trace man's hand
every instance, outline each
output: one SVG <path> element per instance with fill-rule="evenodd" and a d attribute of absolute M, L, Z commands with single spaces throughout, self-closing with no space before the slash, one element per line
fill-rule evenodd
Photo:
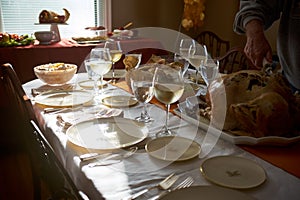
<path fill-rule="evenodd" d="M 260 20 L 251 20 L 251 21 L 247 23 L 245 28 L 246 30 L 247 42 L 245 46 L 244 50 L 246 54 L 250 59 L 255 66 L 260 69 L 263 67 L 263 62 L 264 58 L 265 58 L 267 62 L 272 62 L 272 50 L 264 34 L 263 26 Z"/>

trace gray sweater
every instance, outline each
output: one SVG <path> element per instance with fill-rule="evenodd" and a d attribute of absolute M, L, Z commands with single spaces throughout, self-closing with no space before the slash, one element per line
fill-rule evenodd
<path fill-rule="evenodd" d="M 240 0 L 240 9 L 236 16 L 234 24 L 234 31 L 240 34 L 244 34 L 245 30 L 244 28 L 247 23 L 248 22 L 253 19 L 258 19 L 262 21 L 264 25 L 265 30 L 269 28 L 276 20 L 280 19 L 280 23 L 278 32 L 277 43 L 277 51 L 284 73 L 291 85 L 300 90 L 300 0 Z"/>

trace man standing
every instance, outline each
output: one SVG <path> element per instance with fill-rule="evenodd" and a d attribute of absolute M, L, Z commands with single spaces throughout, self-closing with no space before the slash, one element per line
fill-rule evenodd
<path fill-rule="evenodd" d="M 244 50 L 246 54 L 257 67 L 262 67 L 263 61 L 265 58 L 268 62 L 272 62 L 272 50 L 265 36 L 264 31 L 270 27 L 276 20 L 280 20 L 280 23 L 277 38 L 277 52 L 281 66 L 282 66 L 284 76 L 286 77 L 294 91 L 300 91 L 300 0 L 240 0 L 240 9 L 236 15 L 234 23 L 234 31 L 239 34 L 246 34 L 247 40 Z"/>

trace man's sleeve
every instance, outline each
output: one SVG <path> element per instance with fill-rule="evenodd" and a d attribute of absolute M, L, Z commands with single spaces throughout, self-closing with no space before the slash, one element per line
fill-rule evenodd
<path fill-rule="evenodd" d="M 240 34 L 244 34 L 245 32 L 245 25 L 250 21 L 254 19 L 257 19 L 261 21 L 264 25 L 264 29 L 266 29 L 270 27 L 273 23 L 275 21 L 280 18 L 280 13 L 282 9 L 282 1 L 280 0 L 240 0 L 240 9 L 237 13 L 234 20 L 233 29 L 236 33 Z"/>

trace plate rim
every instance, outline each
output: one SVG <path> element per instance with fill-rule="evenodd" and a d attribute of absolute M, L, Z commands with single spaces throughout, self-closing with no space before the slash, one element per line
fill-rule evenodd
<path fill-rule="evenodd" d="M 147 126 L 140 122 L 138 122 L 132 119 L 120 117 L 109 117 L 107 118 L 95 118 L 82 121 L 79 122 L 74 124 L 71 126 L 66 130 L 66 134 L 68 141 L 75 145 L 79 146 L 79 147 L 87 149 L 93 151 L 98 151 L 114 150 L 129 147 L 134 145 L 144 140 L 148 137 L 149 133 L 149 128 L 148 130 Z M 98 120 L 113 120 L 116 118 L 119 120 L 128 121 L 134 121 L 134 122 L 142 125 L 142 128 L 141 128 L 143 135 L 144 136 L 135 141 L 130 144 L 120 145 L 118 147 L 110 148 L 90 148 L 84 145 L 78 143 L 73 141 L 71 136 L 70 138 L 70 130 L 75 127 L 79 124 L 84 123 L 91 121 Z"/>
<path fill-rule="evenodd" d="M 146 143 L 145 148 L 146 152 L 151 156 L 160 160 L 171 162 L 180 162 L 192 159 L 199 155 L 200 154 L 202 149 L 201 150 L 201 145 L 197 142 L 191 139 L 180 136 L 176 136 L 175 135 L 171 136 L 165 136 L 152 139 Z M 192 143 L 197 145 L 198 149 L 198 151 L 197 153 L 193 155 L 188 157 L 189 158 L 176 159 L 178 160 L 170 159 L 164 159 L 159 156 L 156 156 L 149 151 L 149 144 L 152 142 L 156 141 L 160 139 L 167 138 L 173 138 L 171 137 L 175 138 L 174 137 L 182 139 L 191 141 Z"/>
<path fill-rule="evenodd" d="M 291 138 L 286 137 L 274 136 L 269 136 L 261 137 L 257 138 L 248 136 L 236 136 L 229 133 L 225 131 L 221 131 L 221 138 L 234 144 L 255 145 L 259 145 L 280 146 L 286 146 L 293 143 L 300 141 L 300 135 L 295 137 L 289 137 Z M 215 134 L 219 135 L 220 131 L 209 124 L 206 124 L 204 119 L 201 115 L 199 120 L 197 120 L 192 117 L 187 115 L 179 110 L 179 108 L 174 108 L 174 113 L 189 122 L 205 130 L 210 129 L 212 134 L 217 135 Z"/>
<path fill-rule="evenodd" d="M 126 107 L 130 107 L 135 105 L 139 102 L 134 96 L 126 95 L 114 95 L 110 96 L 107 96 L 102 98 L 101 101 L 102 104 L 113 108 Z M 133 103 L 125 105 L 126 104 L 120 105 L 121 106 L 109 104 L 104 102 L 104 99 L 112 98 L 114 97 L 125 97 L 127 98 L 128 96 L 128 99 L 134 101 Z"/>
<path fill-rule="evenodd" d="M 50 90 L 41 93 L 34 97 L 34 102 L 40 105 L 46 106 L 57 107 L 70 107 L 82 105 L 93 100 L 93 96 L 92 93 L 84 90 Z M 50 104 L 45 103 L 41 102 L 38 98 L 42 96 L 43 95 L 54 93 L 67 93 L 67 92 L 71 93 L 72 91 L 73 93 L 76 92 L 85 93 L 89 95 L 89 100 L 84 101 L 84 102 L 73 104 L 60 105 Z"/>
<path fill-rule="evenodd" d="M 93 86 L 89 87 L 90 86 L 83 86 L 81 85 L 85 82 L 90 82 L 88 81 L 93 82 L 93 80 L 87 79 L 86 80 L 82 80 L 77 83 L 81 88 L 86 89 L 93 89 Z M 109 81 L 103 80 L 104 85 L 103 83 L 102 86 L 105 87 L 109 84 Z M 101 88 L 101 84 L 98 84 L 98 87 Z"/>
<path fill-rule="evenodd" d="M 73 39 L 75 41 L 79 44 L 97 44 L 106 42 L 108 40 L 89 40 L 81 41 L 77 41 Z"/>
<path fill-rule="evenodd" d="M 208 158 L 203 161 L 200 166 L 200 171 L 204 178 L 213 183 L 220 186 L 233 189 L 249 189 L 257 187 L 261 185 L 266 182 L 267 178 L 266 170 L 260 165 L 256 162 L 250 159 L 239 156 L 229 155 L 218 155 L 220 156 L 216 156 Z M 205 170 L 203 167 L 204 164 L 212 160 L 217 159 L 222 159 L 224 158 L 239 159 L 253 164 L 263 172 L 263 176 L 262 181 L 258 182 L 255 184 L 250 185 L 246 186 L 239 186 L 241 187 L 231 185 L 229 184 L 219 182 L 210 177 L 204 172 Z"/>

